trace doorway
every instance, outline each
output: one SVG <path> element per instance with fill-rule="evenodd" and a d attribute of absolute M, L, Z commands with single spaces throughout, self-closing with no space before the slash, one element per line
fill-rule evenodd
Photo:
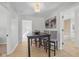
<path fill-rule="evenodd" d="M 22 20 L 22 42 L 26 40 L 27 38 L 27 34 L 31 32 L 32 32 L 32 21 L 30 20 Z"/>
<path fill-rule="evenodd" d="M 70 47 L 68 47 L 70 43 L 71 44 L 72 44 L 71 41 L 72 41 L 71 38 L 71 19 L 64 19 L 63 22 L 63 30 L 64 28 L 63 35 L 63 49 L 66 50 Z"/>
<path fill-rule="evenodd" d="M 71 20 L 70 19 L 66 19 L 65 21 L 64 19 L 64 39 L 70 39 L 71 27 Z"/>
<path fill-rule="evenodd" d="M 72 39 L 72 35 L 73 33 L 74 35 L 74 31 L 72 34 L 72 29 L 73 29 L 72 24 L 72 19 L 64 19 L 63 22 L 63 27 L 64 25 L 63 29 L 64 27 L 63 36 L 64 34 L 63 39 L 63 51 L 67 53 L 71 56 L 72 55 L 74 55 L 74 53 L 72 53 L 72 51 L 77 52 L 75 51 L 76 49 L 76 45 L 74 39 L 73 37 Z M 76 53 L 75 52 L 75 54 L 76 54 Z"/>

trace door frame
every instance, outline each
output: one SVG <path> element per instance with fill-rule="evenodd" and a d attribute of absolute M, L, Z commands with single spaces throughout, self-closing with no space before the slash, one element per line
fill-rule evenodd
<path fill-rule="evenodd" d="M 64 44 L 64 40 L 63 42 L 64 38 L 64 20 L 66 19 L 70 19 L 70 36 L 71 38 L 71 33 L 72 35 L 71 30 L 73 27 L 73 23 L 72 22 L 73 18 L 71 21 L 71 18 L 64 18 L 63 12 L 61 12 L 60 15 L 60 48 L 62 51 Z M 71 25 L 71 23 L 72 23 L 72 24 Z M 72 28 L 71 29 L 71 27 L 72 27 Z"/>

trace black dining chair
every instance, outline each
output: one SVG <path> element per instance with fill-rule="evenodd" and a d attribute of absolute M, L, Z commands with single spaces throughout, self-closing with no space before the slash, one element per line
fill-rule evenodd
<path fill-rule="evenodd" d="M 57 31 L 51 31 L 50 34 L 51 35 L 50 38 L 50 50 L 54 51 L 54 57 L 56 53 L 56 51 L 58 48 L 58 44 L 57 35 Z M 48 47 L 48 40 L 47 39 L 49 38 L 47 38 L 43 40 L 44 48 L 46 51 L 47 53 Z M 45 30 L 45 32 L 46 32 L 46 31 Z M 48 31 L 48 33 L 49 33 L 49 32 Z"/>
<path fill-rule="evenodd" d="M 31 40 L 31 46 L 34 41 L 35 47 L 37 47 L 39 42 L 39 45 L 40 43 L 39 48 L 42 44 L 42 41 L 40 39 L 42 38 L 38 39 Z M 38 30 L 36 30 L 34 31 L 33 32 L 34 35 L 39 35 L 40 33 L 40 31 Z"/>

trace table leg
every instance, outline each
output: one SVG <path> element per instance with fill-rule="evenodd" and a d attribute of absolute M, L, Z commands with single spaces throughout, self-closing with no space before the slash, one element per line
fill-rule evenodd
<path fill-rule="evenodd" d="M 50 36 L 48 36 L 48 57 L 50 57 Z"/>
<path fill-rule="evenodd" d="M 32 39 L 30 39 L 31 41 L 31 47 L 32 45 Z"/>
<path fill-rule="evenodd" d="M 37 47 L 37 38 L 35 38 L 35 47 Z"/>
<path fill-rule="evenodd" d="M 39 37 L 39 49 L 41 45 L 41 39 Z"/>
<path fill-rule="evenodd" d="M 39 38 L 39 49 L 42 44 L 42 40 L 43 39 Z"/>
<path fill-rule="evenodd" d="M 28 38 L 28 57 L 30 57 L 30 38 Z"/>

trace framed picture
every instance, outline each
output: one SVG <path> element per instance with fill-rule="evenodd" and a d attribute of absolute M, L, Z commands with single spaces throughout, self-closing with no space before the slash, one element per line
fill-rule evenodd
<path fill-rule="evenodd" d="M 50 18 L 45 21 L 45 27 L 48 28 L 56 28 L 56 15 L 54 18 Z"/>

